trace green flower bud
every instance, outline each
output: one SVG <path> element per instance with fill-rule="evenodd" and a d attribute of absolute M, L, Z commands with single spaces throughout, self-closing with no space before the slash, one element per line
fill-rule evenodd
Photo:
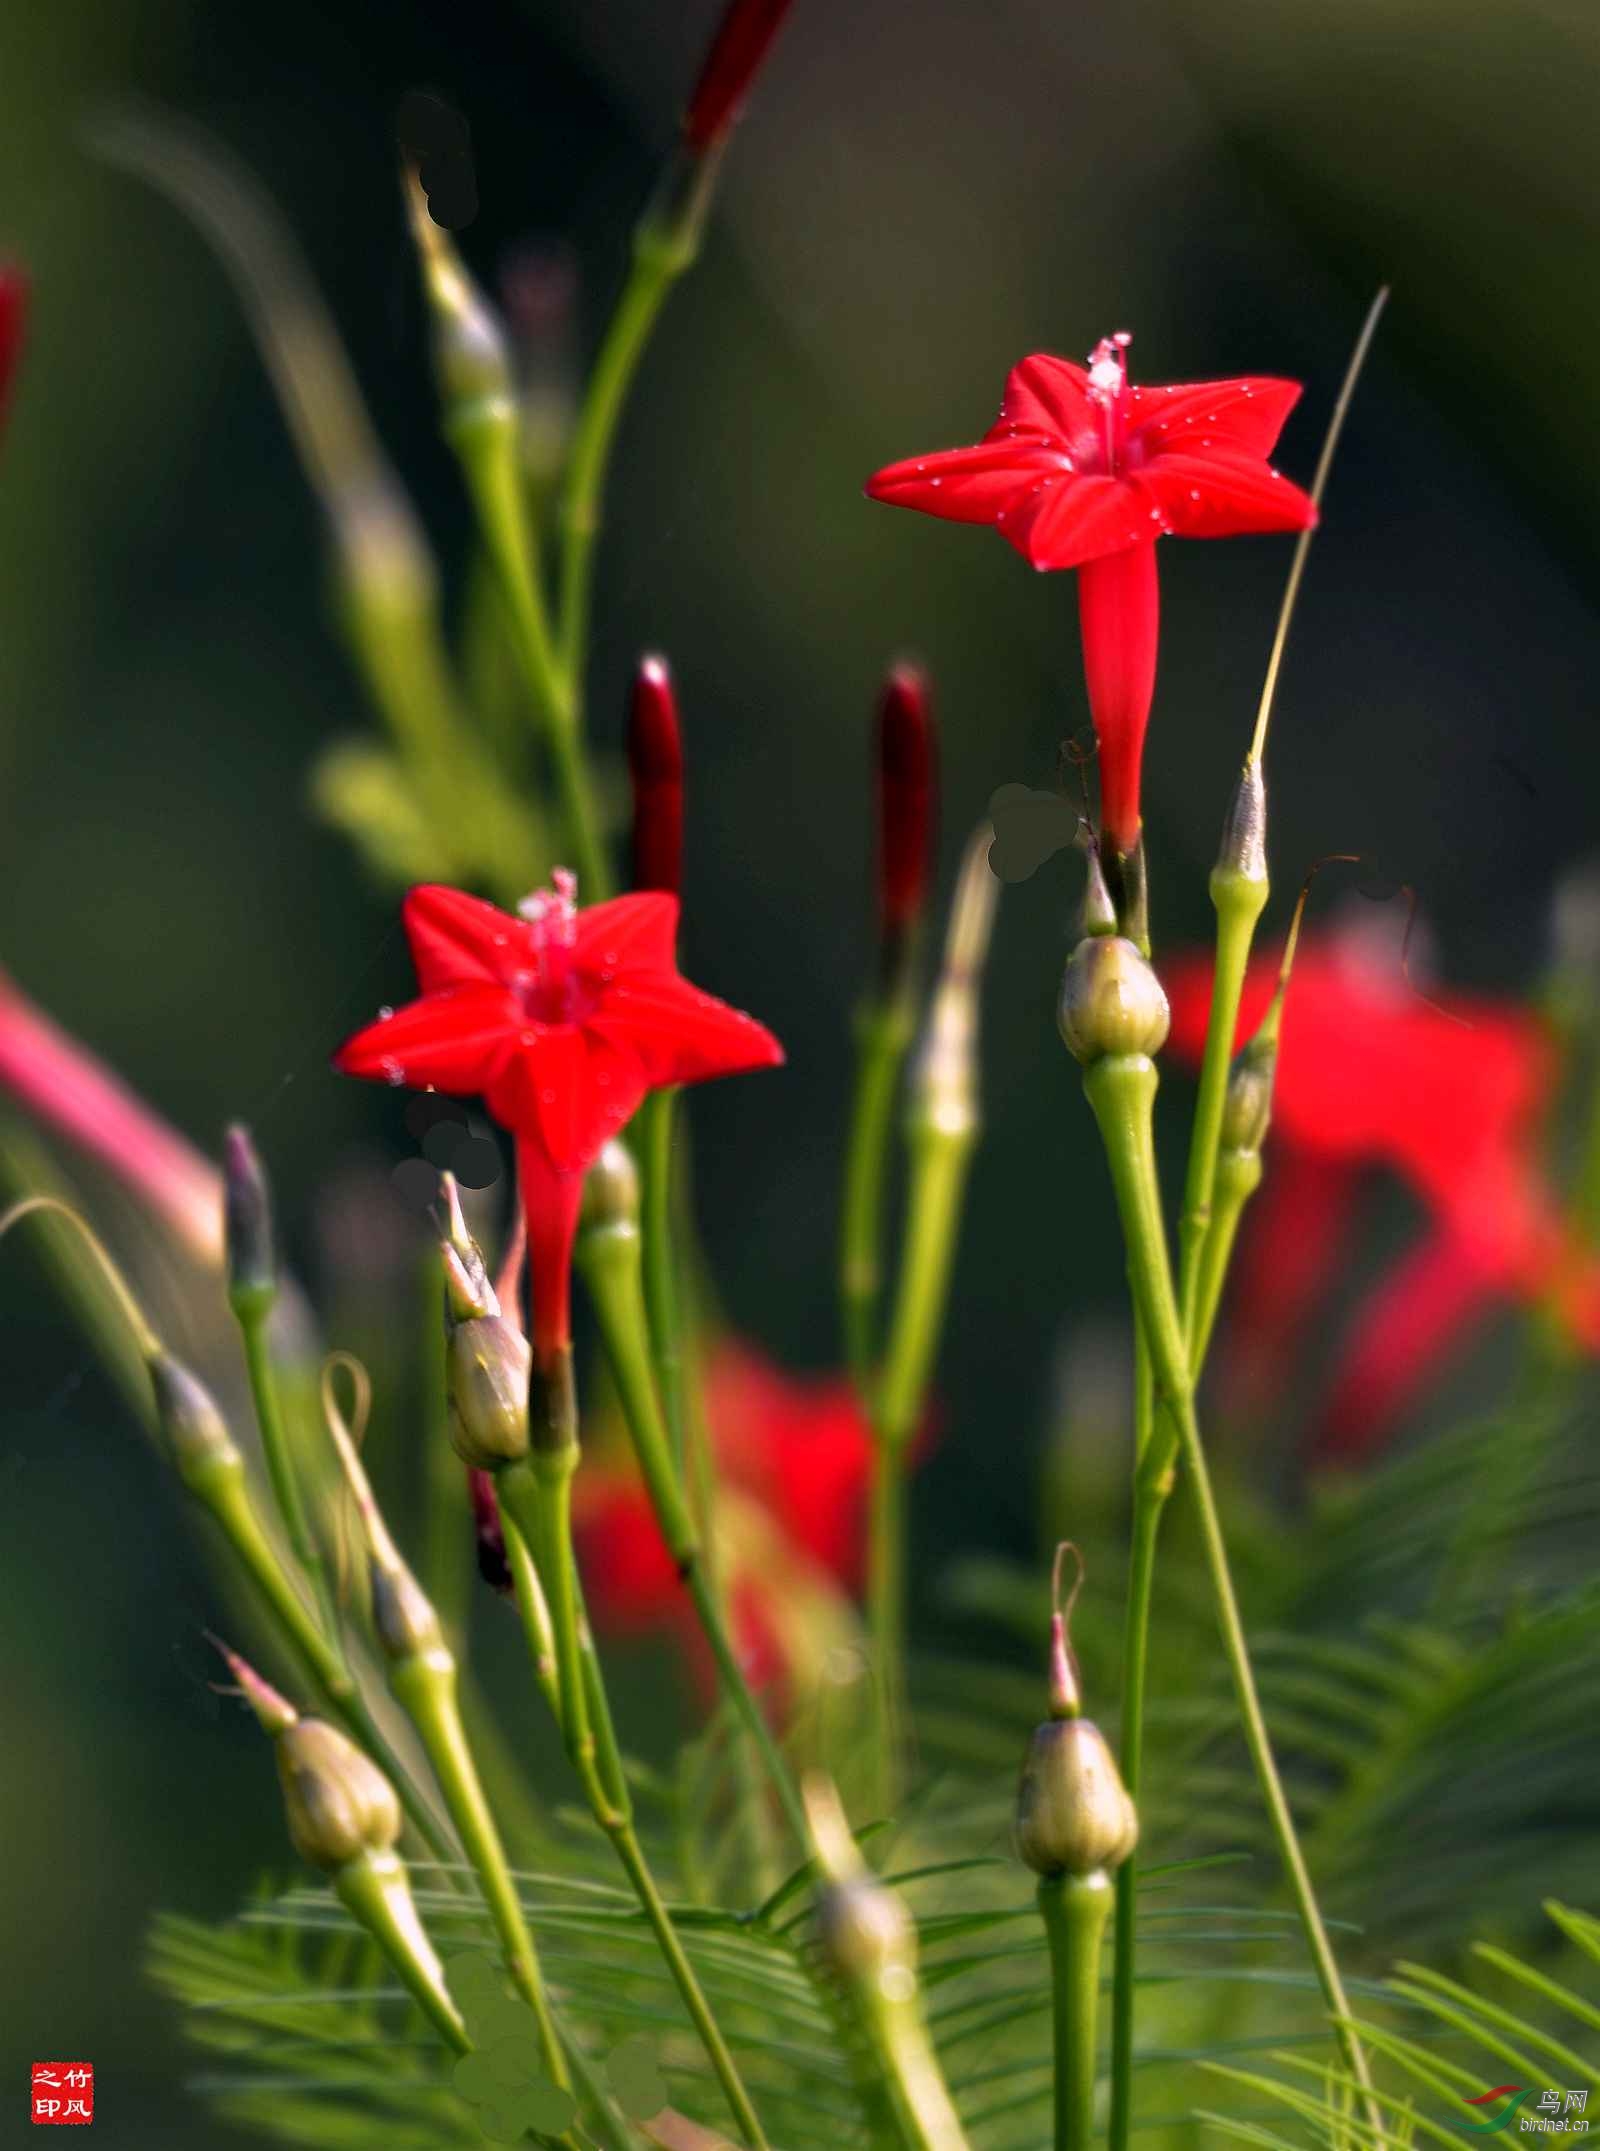
<path fill-rule="evenodd" d="M 1273 1098 L 1276 1050 L 1257 1041 L 1246 1047 L 1236 1059 L 1228 1083 L 1221 1130 L 1221 1146 L 1226 1151 L 1259 1152 L 1270 1125 Z"/>
<path fill-rule="evenodd" d="M 369 1566 L 373 1625 L 382 1650 L 391 1661 L 403 1662 L 443 1650 L 443 1634 L 435 1609 L 410 1569 L 397 1558 L 380 1558 L 376 1553 Z"/>
<path fill-rule="evenodd" d="M 209 1476 L 242 1471 L 243 1459 L 231 1438 L 218 1405 L 196 1374 L 164 1350 L 158 1350 L 147 1362 L 152 1385 L 157 1422 L 183 1484 L 196 1491 Z"/>
<path fill-rule="evenodd" d="M 909 1917 L 894 1894 L 865 1875 L 827 1886 L 818 1894 L 816 1918 L 819 1942 L 832 1968 L 844 1978 L 874 1987 L 887 1999 L 904 1999 L 914 1975 L 915 1949 Z"/>
<path fill-rule="evenodd" d="M 638 1168 L 631 1151 L 621 1139 L 608 1140 L 585 1176 L 579 1230 L 585 1232 L 637 1228 L 640 1212 L 640 1184 Z"/>
<path fill-rule="evenodd" d="M 229 1299 L 237 1316 L 264 1315 L 277 1296 L 277 1281 L 270 1193 L 261 1161 L 247 1129 L 237 1123 L 227 1130 L 224 1141 L 224 1193 L 225 1237 Z"/>
<path fill-rule="evenodd" d="M 529 1448 L 529 1410 L 530 1346 L 518 1328 L 504 1316 L 498 1314 L 461 1321 L 451 1329 L 446 1342 L 447 1384 L 451 1443 L 459 1457 L 475 1468 L 492 1470 L 526 1456 Z"/>
<path fill-rule="evenodd" d="M 495 312 L 467 270 L 449 234 L 433 221 L 423 190 L 414 174 L 408 175 L 407 201 L 432 322 L 434 364 L 445 404 L 452 415 L 467 416 L 476 406 L 508 420 L 515 416 L 514 379 L 506 333 Z"/>
<path fill-rule="evenodd" d="M 1079 1061 L 1088 1064 L 1106 1056 L 1155 1055 L 1166 1040 L 1170 1021 L 1167 999 L 1153 970 L 1133 942 L 1118 935 L 1096 935 L 1081 941 L 1066 964 L 1058 1004 L 1058 1025 L 1064 1042 Z"/>
<path fill-rule="evenodd" d="M 1264 899 L 1267 880 L 1266 841 L 1267 803 L 1262 769 L 1258 760 L 1247 761 L 1229 805 L 1214 875 L 1260 885 Z"/>
<path fill-rule="evenodd" d="M 276 1749 L 290 1835 L 297 1851 L 312 1865 L 333 1872 L 366 1852 L 385 1852 L 395 1844 L 401 1829 L 401 1809 L 396 1793 L 383 1773 L 340 1731 L 320 1719 L 300 1718 L 277 1738 Z"/>
<path fill-rule="evenodd" d="M 1120 1864 L 1134 1848 L 1138 1834 L 1137 1816 L 1105 1739 L 1092 1721 L 1080 1717 L 1054 1719 L 1036 1728 L 1020 1780 L 1015 1815 L 1015 1844 L 1021 1860 L 1040 1875 L 1083 1874 Z"/>

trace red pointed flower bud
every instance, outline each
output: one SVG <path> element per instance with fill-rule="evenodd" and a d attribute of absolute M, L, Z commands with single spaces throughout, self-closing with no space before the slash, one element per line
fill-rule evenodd
<path fill-rule="evenodd" d="M 20 268 L 10 264 L 0 264 L 0 426 L 4 423 L 10 392 L 20 362 L 29 292 L 28 278 Z"/>
<path fill-rule="evenodd" d="M 724 140 L 738 120 L 754 81 L 791 6 L 793 0 L 730 0 L 686 110 L 683 126 L 684 141 L 693 156 L 704 157 Z"/>
<path fill-rule="evenodd" d="M 1061 358 L 1035 353 L 1013 369 L 996 423 L 979 445 L 891 464 L 868 481 L 869 497 L 948 519 L 994 526 L 1037 570 L 1077 569 L 1083 655 L 1090 708 L 1099 745 L 1102 818 L 1105 832 L 1120 853 L 1132 852 L 1140 827 L 1139 777 L 1157 663 L 1158 603 L 1155 540 L 1164 535 L 1206 537 L 1307 529 L 1317 518 L 1313 501 L 1265 461 L 1300 391 L 1295 383 L 1261 377 L 1167 386 L 1133 386 L 1126 376 L 1126 333 L 1100 341 L 1086 369 Z"/>
<path fill-rule="evenodd" d="M 886 943 L 900 940 L 917 925 L 926 903 L 934 844 L 937 773 L 936 738 L 927 679 L 918 666 L 902 663 L 891 669 L 880 699 L 876 745 L 879 834 L 879 901 L 881 930 Z"/>
<path fill-rule="evenodd" d="M 535 1356 L 549 1366 L 570 1340 L 570 1265 L 585 1171 L 651 1090 L 782 1064 L 780 1043 L 752 1018 L 688 984 L 675 968 L 678 901 L 663 892 L 620 897 L 579 912 L 574 875 L 557 869 L 553 889 L 526 898 L 515 916 L 449 887 L 425 886 L 411 890 L 402 912 L 422 997 L 356 1033 L 333 1057 L 344 1073 L 483 1098 L 490 1115 L 516 1138 L 528 1242 Z"/>
<path fill-rule="evenodd" d="M 632 688 L 627 745 L 633 799 L 632 874 L 635 889 L 660 891 L 675 896 L 681 892 L 683 796 L 683 766 L 681 733 L 675 691 L 666 659 L 652 654 L 641 660 Z"/>
<path fill-rule="evenodd" d="M 509 1596 L 513 1591 L 513 1582 L 492 1475 L 485 1471 L 469 1468 L 468 1475 L 478 1571 L 481 1579 L 499 1594 Z"/>
<path fill-rule="evenodd" d="M 154 1211 L 195 1261 L 212 1268 L 223 1258 L 223 1190 L 220 1176 L 205 1158 L 122 1082 L 111 1070 L 30 1001 L 4 973 L 0 971 L 0 1094 L 16 1099 L 41 1125 L 105 1167 L 136 1199 Z"/>

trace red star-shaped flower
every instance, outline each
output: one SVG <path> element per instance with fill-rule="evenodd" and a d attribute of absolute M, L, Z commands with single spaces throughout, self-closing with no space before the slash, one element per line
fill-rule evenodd
<path fill-rule="evenodd" d="M 620 897 L 579 912 L 573 875 L 557 870 L 553 890 L 529 897 L 514 916 L 447 886 L 419 886 L 406 897 L 403 916 L 422 997 L 359 1031 L 334 1056 L 342 1072 L 461 1095 L 481 1095 L 492 1117 L 515 1136 L 528 1227 L 535 1350 L 556 1348 L 567 1341 L 570 1258 L 584 1172 L 649 1091 L 782 1063 L 778 1040 L 750 1017 L 690 985 L 675 968 L 678 900 L 661 892 Z"/>
<path fill-rule="evenodd" d="M 1155 676 L 1158 629 L 1158 591 L 1154 544 L 1159 536 L 1211 537 L 1302 530 L 1316 521 L 1310 498 L 1266 461 L 1300 392 L 1295 383 L 1262 377 L 1168 386 L 1135 386 L 1126 378 L 1126 333 L 1099 343 L 1087 368 L 1043 353 L 1030 356 L 1011 372 L 997 422 L 978 445 L 891 464 L 868 481 L 870 497 L 960 522 L 993 525 L 1036 569 L 1076 569 L 1089 704 L 1099 744 L 1102 821 L 1118 851 L 1130 851 L 1139 838 L 1139 771 Z"/>

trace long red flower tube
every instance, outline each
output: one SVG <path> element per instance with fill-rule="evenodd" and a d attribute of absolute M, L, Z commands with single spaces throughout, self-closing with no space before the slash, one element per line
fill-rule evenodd
<path fill-rule="evenodd" d="M 1011 372 L 997 421 L 978 445 L 896 462 L 868 480 L 869 497 L 946 519 L 995 527 L 1037 570 L 1076 569 L 1086 686 L 1099 749 L 1102 821 L 1114 848 L 1127 855 L 1139 841 L 1141 759 L 1155 683 L 1159 613 L 1155 542 L 1160 536 L 1209 537 L 1304 530 L 1317 520 L 1314 503 L 1266 461 L 1301 390 L 1292 382 L 1260 377 L 1142 387 L 1127 381 L 1125 332 L 1099 342 L 1086 369 L 1054 355 L 1032 354 Z"/>
<path fill-rule="evenodd" d="M 678 900 L 661 892 L 620 897 L 579 911 L 573 875 L 557 869 L 553 889 L 526 898 L 515 916 L 447 886 L 425 885 L 409 892 L 402 914 L 421 991 L 421 997 L 357 1032 L 333 1057 L 344 1073 L 483 1098 L 490 1115 L 515 1138 L 528 1239 L 533 1347 L 545 1367 L 569 1345 L 571 1260 L 584 1172 L 649 1091 L 782 1064 L 782 1047 L 754 1019 L 688 984 L 675 968 Z"/>

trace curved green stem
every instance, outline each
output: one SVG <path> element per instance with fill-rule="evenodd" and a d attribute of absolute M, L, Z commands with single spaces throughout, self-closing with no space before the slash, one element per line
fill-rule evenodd
<path fill-rule="evenodd" d="M 534 2013 L 546 2067 L 558 2085 L 570 2084 L 565 2054 L 554 2022 L 535 1946 L 513 1884 L 501 1841 L 484 1793 L 459 1709 L 455 1660 L 442 1646 L 396 1663 L 391 1673 L 391 1687 L 417 1729 L 466 1853 L 474 1868 L 512 1980 Z"/>
<path fill-rule="evenodd" d="M 1244 980 L 1256 925 L 1269 895 L 1266 876 L 1219 867 L 1212 873 L 1210 886 L 1217 919 L 1215 968 L 1207 1032 L 1192 1130 L 1179 1238 L 1180 1258 L 1179 1300 L 1185 1337 L 1192 1353 L 1198 1326 L 1202 1259 L 1211 1224 L 1219 1147 Z"/>
<path fill-rule="evenodd" d="M 731 1645 L 719 1599 L 706 1572 L 702 1546 L 675 1463 L 650 1365 L 639 1231 L 629 1223 L 616 1223 L 580 1232 L 577 1255 L 598 1317 L 605 1350 L 656 1519 L 715 1659 L 724 1690 L 757 1752 L 799 1844 L 807 1843 L 804 1812 L 794 1780 Z"/>
<path fill-rule="evenodd" d="M 559 1721 L 569 1753 L 596 1818 L 613 1843 L 739 2126 L 757 2151 L 767 2151 L 767 2141 L 733 2059 L 659 1893 L 633 1826 L 624 1776 L 597 1659 L 588 1644 L 570 1529 L 570 1467 L 577 1457 L 575 1448 L 531 1458 L 501 1469 L 496 1488 L 506 1511 L 508 1552 L 518 1537 L 532 1553 L 553 1629 Z"/>
<path fill-rule="evenodd" d="M 673 1171 L 677 1091 L 668 1087 L 649 1094 L 638 1114 L 643 1278 L 650 1355 L 673 1460 L 680 1475 L 685 1465 L 686 1423 L 682 1323 L 674 1272 Z"/>
<path fill-rule="evenodd" d="M 621 1824 L 611 1831 L 617 1851 L 649 1920 L 656 1939 L 740 2129 L 755 2151 L 768 2151 L 768 2141 L 733 2059 L 653 1878 L 631 1824 Z"/>
<path fill-rule="evenodd" d="M 1138 1314 L 1150 1349 L 1157 1403 L 1174 1429 L 1195 1504 L 1222 1643 L 1229 1665 L 1244 1735 L 1317 1977 L 1348 2068 L 1370 2095 L 1371 2080 L 1364 2049 L 1348 2021 L 1351 2013 L 1274 1756 L 1258 1694 L 1194 1406 L 1189 1356 L 1172 1279 L 1156 1176 L 1152 1116 L 1158 1077 L 1153 1063 L 1144 1055 L 1107 1055 L 1087 1068 L 1083 1083 L 1104 1142 L 1123 1229 Z M 1148 1451 L 1152 1465 L 1173 1446 L 1158 1430 Z"/>
<path fill-rule="evenodd" d="M 393 1852 L 368 1850 L 338 1869 L 333 1878 L 334 1891 L 354 1919 L 377 1940 L 400 1978 L 442 2038 L 458 2055 L 471 2052 L 471 2039 L 448 1993 L 440 1964 L 423 1929 L 413 1901 L 403 1864 Z"/>
<path fill-rule="evenodd" d="M 1197 1382 L 1205 1365 L 1244 1208 L 1260 1184 L 1263 1168 L 1260 1152 L 1224 1149 L 1219 1154 L 1213 1189 L 1212 1218 L 1201 1256 L 1194 1326 L 1191 1336 L 1191 1367 Z"/>
<path fill-rule="evenodd" d="M 870 1405 L 882 1283 L 882 1243 L 885 1170 L 899 1076 L 914 1029 L 909 996 L 905 992 L 876 995 L 862 1010 L 857 1022 L 856 1076 L 845 1172 L 839 1257 L 839 1291 L 847 1364 L 863 1401 Z"/>
<path fill-rule="evenodd" d="M 276 1371 L 272 1363 L 268 1333 L 270 1312 L 266 1305 L 239 1298 L 233 1307 L 242 1342 L 250 1390 L 273 1496 L 293 1557 L 312 1588 L 320 1623 L 337 1657 L 342 1657 L 337 1606 L 323 1552 L 309 1524 L 296 1463 L 284 1418 Z"/>
<path fill-rule="evenodd" d="M 629 276 L 597 357 L 573 439 L 561 511 L 562 536 L 558 660 L 576 709 L 581 707 L 594 548 L 600 525 L 605 479 L 621 416 L 646 346 L 673 285 L 694 261 L 695 243 L 660 232 L 647 217 L 636 236 Z"/>
<path fill-rule="evenodd" d="M 1146 1468 L 1156 1455 L 1152 1370 L 1141 1324 L 1136 1324 L 1136 1445 L 1139 1464 L 1135 1474 L 1132 1537 L 1127 1587 L 1120 1731 L 1120 1764 L 1125 1790 L 1137 1806 L 1141 1781 L 1150 1618 L 1157 1542 L 1171 1480 L 1170 1469 L 1157 1474 Z M 1137 1934 L 1137 1858 L 1134 1852 L 1116 1872 L 1109 2137 L 1111 2151 L 1125 2151 L 1132 2120 L 1132 2072 Z"/>
<path fill-rule="evenodd" d="M 946 1308 L 964 1188 L 977 1130 L 976 1114 L 933 1112 L 920 1116 L 909 1129 L 911 1159 L 906 1222 L 899 1279 L 872 1416 L 877 1452 L 869 1533 L 868 1602 L 877 1685 L 876 1767 L 879 1807 L 887 1812 L 897 1796 L 900 1730 L 904 1722 L 905 1549 L 905 1462 L 923 1405 Z"/>
<path fill-rule="evenodd" d="M 1088 1874 L 1041 1878 L 1037 1901 L 1048 1938 L 1052 1971 L 1054 2058 L 1054 2151 L 1087 2151 L 1092 2138 L 1097 2056 L 1097 2029 L 1102 1938 L 1113 1895 L 1111 1880 L 1099 1869 Z"/>
<path fill-rule="evenodd" d="M 351 1672 L 317 1624 L 287 1578 L 256 1513 L 237 1453 L 233 1461 L 220 1460 L 185 1475 L 187 1489 L 210 1512 L 288 1643 L 333 1710 L 395 1786 L 409 1819 L 436 1858 L 451 1861 L 456 1849 L 413 1784 L 410 1775 L 379 1730 Z"/>

